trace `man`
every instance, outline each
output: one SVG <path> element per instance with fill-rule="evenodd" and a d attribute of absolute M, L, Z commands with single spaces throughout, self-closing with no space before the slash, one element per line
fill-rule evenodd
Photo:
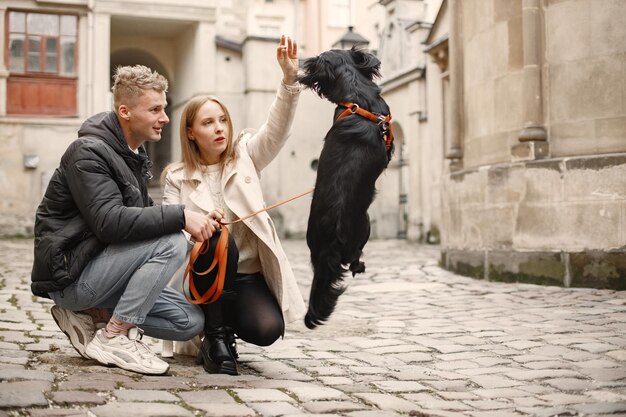
<path fill-rule="evenodd" d="M 35 295 L 52 299 L 55 303 L 51 310 L 53 317 L 79 354 L 102 363 L 145 374 L 165 374 L 170 366 L 154 354 L 137 336 L 138 331 L 154 337 L 171 340 L 188 340 L 203 330 L 203 314 L 199 307 L 189 304 L 179 292 L 166 287 L 174 272 L 184 263 L 188 243 L 181 230 L 187 231 L 198 241 L 207 240 L 218 227 L 215 220 L 185 209 L 183 205 L 156 206 L 146 192 L 150 165 L 143 143 L 160 141 L 163 127 L 170 121 L 165 113 L 167 81 L 164 77 L 144 66 L 118 67 L 114 79 L 113 91 L 115 111 L 97 114 L 84 122 L 78 133 L 78 139 L 69 146 L 51 180 L 36 214 L 34 260 L 31 289 Z M 112 310 L 106 326 L 96 331 L 95 319 Z"/>

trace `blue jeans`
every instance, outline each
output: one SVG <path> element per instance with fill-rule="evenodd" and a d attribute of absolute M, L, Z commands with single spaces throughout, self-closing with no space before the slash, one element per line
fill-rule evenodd
<path fill-rule="evenodd" d="M 93 308 L 111 308 L 115 317 L 122 321 L 138 325 L 146 335 L 162 339 L 181 341 L 190 339 L 202 332 L 204 324 L 204 316 L 200 307 L 187 302 L 183 294 L 166 286 L 172 277 L 185 260 L 188 246 L 187 241 L 182 233 L 177 233 L 150 240 L 112 244 L 90 261 L 76 281 L 64 289 L 49 294 L 55 304 L 72 311 L 77 311 Z"/>

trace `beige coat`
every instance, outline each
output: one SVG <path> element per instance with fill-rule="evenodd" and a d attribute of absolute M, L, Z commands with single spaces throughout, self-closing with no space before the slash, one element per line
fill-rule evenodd
<path fill-rule="evenodd" d="M 299 96 L 299 89 L 281 83 L 265 124 L 254 134 L 246 133 L 239 136 L 238 144 L 239 156 L 236 161 L 225 166 L 221 182 L 225 204 L 239 219 L 265 207 L 260 180 L 260 173 L 276 156 L 288 138 Z M 279 240 L 272 220 L 266 211 L 243 222 L 251 230 L 258 241 L 258 249 L 262 272 L 270 290 L 280 304 L 286 322 L 297 320 L 304 314 L 305 306 L 290 265 Z M 208 184 L 200 171 L 195 171 L 188 176 L 183 168 L 182 162 L 171 166 L 166 175 L 163 204 L 185 204 L 187 209 L 207 214 L 214 209 Z"/>

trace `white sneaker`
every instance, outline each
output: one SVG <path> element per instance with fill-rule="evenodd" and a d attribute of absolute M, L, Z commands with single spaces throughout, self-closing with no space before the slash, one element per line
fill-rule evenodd
<path fill-rule="evenodd" d="M 92 341 L 87 345 L 86 354 L 91 358 L 105 365 L 114 365 L 123 369 L 143 374 L 154 375 L 160 375 L 166 373 L 169 368 L 169 364 L 156 356 L 145 343 L 141 342 L 141 330 L 138 337 L 130 338 L 124 335 L 116 336 L 112 338 L 107 338 L 103 333 L 104 329 L 100 329 L 96 333 Z"/>
<path fill-rule="evenodd" d="M 82 312 L 74 312 L 55 305 L 51 307 L 51 313 L 55 321 L 59 327 L 68 337 L 72 345 L 79 354 L 85 358 L 90 359 L 85 352 L 87 346 L 93 338 L 96 331 L 96 327 L 90 315 Z"/>

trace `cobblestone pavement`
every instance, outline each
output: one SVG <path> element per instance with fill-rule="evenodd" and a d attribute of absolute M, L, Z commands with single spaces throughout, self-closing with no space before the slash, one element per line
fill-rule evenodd
<path fill-rule="evenodd" d="M 437 267 L 437 247 L 412 245 L 402 241 L 370 241 L 366 248 L 367 272 L 356 278 L 341 299 L 336 312 L 326 325 L 310 332 L 301 322 L 290 325 L 284 339 L 265 349 L 239 342 L 241 376 L 208 375 L 188 356 L 174 356 L 168 376 L 150 377 L 105 367 L 79 357 L 49 315 L 50 301 L 33 297 L 28 286 L 32 255 L 32 240 L 0 240 L 0 416 L 296 416 L 300 415 L 364 417 L 411 416 L 621 416 L 626 415 L 626 292 L 483 282 L 454 275 Z M 307 249 L 303 241 L 286 241 L 285 246 L 306 299 L 310 274 Z M 150 340 L 156 350 L 161 344 Z"/>

